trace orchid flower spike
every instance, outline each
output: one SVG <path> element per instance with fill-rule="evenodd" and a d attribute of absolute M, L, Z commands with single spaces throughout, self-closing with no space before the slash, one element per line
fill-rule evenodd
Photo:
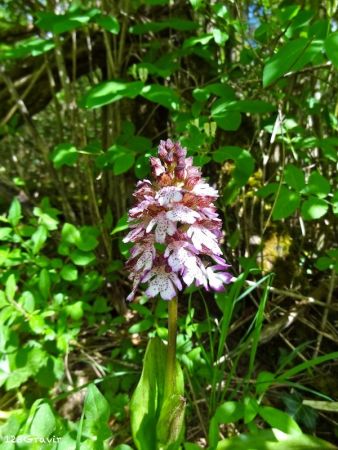
<path fill-rule="evenodd" d="M 186 150 L 179 143 L 168 140 L 159 142 L 158 157 L 151 157 L 150 161 L 153 181 L 143 180 L 138 182 L 135 191 L 136 204 L 129 212 L 130 231 L 123 241 L 135 243 L 131 250 L 131 255 L 126 264 L 129 271 L 129 279 L 133 281 L 133 288 L 126 300 L 133 300 L 140 283 L 149 283 L 145 293 L 149 298 L 159 294 L 163 300 L 172 300 L 184 286 L 202 286 L 207 290 L 223 291 L 224 285 L 232 282 L 232 275 L 227 271 L 230 266 L 223 259 L 219 242 L 221 235 L 222 222 L 213 203 L 219 193 L 203 179 L 199 168 L 192 165 L 192 157 L 186 157 Z"/>

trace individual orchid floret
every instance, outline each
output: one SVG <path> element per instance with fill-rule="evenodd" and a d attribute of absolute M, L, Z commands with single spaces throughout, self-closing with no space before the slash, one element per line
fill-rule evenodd
<path fill-rule="evenodd" d="M 193 166 L 192 157 L 186 157 L 187 150 L 169 139 L 161 142 L 158 148 L 158 157 L 150 157 L 150 163 L 153 180 L 144 180 L 137 183 L 135 194 L 136 204 L 129 212 L 130 231 L 123 241 L 134 243 L 126 266 L 130 273 L 128 278 L 133 281 L 133 288 L 127 299 L 132 301 L 140 284 L 148 284 L 145 294 L 150 297 L 158 295 L 165 300 L 171 300 L 186 286 L 194 285 L 217 291 L 223 290 L 225 284 L 231 283 L 232 277 L 228 270 L 229 266 L 221 256 L 220 240 L 222 223 L 213 203 L 219 193 L 202 178 L 200 168 Z"/>

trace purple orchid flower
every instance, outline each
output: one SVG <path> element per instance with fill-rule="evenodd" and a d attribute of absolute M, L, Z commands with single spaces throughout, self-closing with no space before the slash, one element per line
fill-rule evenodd
<path fill-rule="evenodd" d="M 137 182 L 135 194 L 136 204 L 129 212 L 130 231 L 123 241 L 134 243 L 126 266 L 129 271 L 129 279 L 133 281 L 133 288 L 126 300 L 133 300 L 140 283 L 149 283 L 145 293 L 149 298 L 158 295 L 165 300 L 171 300 L 186 286 L 192 285 L 201 286 L 208 290 L 223 291 L 224 285 L 231 282 L 233 277 L 228 271 L 229 266 L 221 256 L 222 252 L 219 243 L 221 235 L 222 222 L 213 203 L 219 193 L 202 178 L 200 169 L 192 165 L 192 158 L 186 158 L 186 150 L 179 143 L 168 140 L 159 142 L 158 157 L 150 158 L 153 181 L 145 180 Z M 160 250 L 157 244 L 161 244 L 164 249 Z"/>

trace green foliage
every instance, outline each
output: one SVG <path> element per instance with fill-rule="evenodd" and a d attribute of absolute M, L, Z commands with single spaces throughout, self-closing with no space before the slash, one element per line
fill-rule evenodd
<path fill-rule="evenodd" d="M 154 155 L 159 140 L 168 137 L 181 140 L 195 164 L 203 166 L 203 174 L 219 191 L 218 208 L 224 223 L 222 247 L 236 279 L 225 292 L 214 296 L 191 287 L 182 294 L 177 351 L 185 382 L 187 402 L 185 418 L 189 442 L 183 444 L 186 450 L 195 450 L 208 436 L 210 448 L 238 449 L 331 448 L 319 436 L 335 437 L 331 418 L 318 420 L 318 407 L 334 410 L 335 382 L 327 375 L 334 371 L 334 293 L 338 259 L 334 230 L 338 207 L 336 171 L 338 137 L 337 98 L 338 36 L 336 29 L 337 4 L 331 0 L 317 9 L 316 2 L 255 1 L 245 2 L 211 2 L 192 0 L 176 4 L 155 0 L 104 2 L 65 2 L 58 3 L 6 2 L 0 6 L 0 142 L 0 434 L 6 436 L 62 437 L 60 443 L 43 443 L 44 448 L 62 450 L 132 449 L 128 404 L 138 379 L 147 337 L 152 339 L 145 356 L 146 365 L 132 403 L 133 434 L 137 448 L 151 450 L 157 440 L 163 448 L 177 448 L 181 439 L 183 412 L 183 376 L 180 369 L 179 395 L 163 400 L 164 341 L 167 337 L 165 304 L 150 305 L 140 291 L 127 313 L 124 298 L 131 284 L 123 267 L 131 245 L 121 242 L 128 226 L 126 212 L 132 203 L 132 192 L 137 179 L 149 178 L 149 157 Z M 4 443 L 0 447 L 41 449 L 40 442 Z M 180 410 L 180 423 L 175 425 L 172 412 Z M 169 444 L 167 432 L 170 427 L 175 442 Z M 85 399 L 76 397 L 86 389 Z"/>
<path fill-rule="evenodd" d="M 131 424 L 134 442 L 137 448 L 141 450 L 146 449 L 170 449 L 174 450 L 179 448 L 180 441 L 182 440 L 185 403 L 183 396 L 184 392 L 183 375 L 180 365 L 176 362 L 176 374 L 175 385 L 172 392 L 165 387 L 166 347 L 158 337 L 150 340 L 145 354 L 141 378 L 133 395 L 130 406 L 131 410 Z"/>

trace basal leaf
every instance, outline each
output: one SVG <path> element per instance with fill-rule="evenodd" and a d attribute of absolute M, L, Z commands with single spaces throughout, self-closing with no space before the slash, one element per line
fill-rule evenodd
<path fill-rule="evenodd" d="M 48 403 L 43 403 L 39 405 L 39 406 L 36 412 L 30 427 L 30 432 L 33 436 L 38 437 L 48 437 L 52 434 L 56 427 L 56 420 L 53 413 L 52 409 Z"/>
<path fill-rule="evenodd" d="M 157 336 L 149 341 L 145 355 L 142 373 L 140 380 L 133 395 L 130 405 L 131 413 L 131 426 L 135 445 L 138 450 L 155 450 L 159 448 L 177 450 L 182 438 L 184 413 L 185 405 L 183 395 L 184 391 L 183 374 L 178 362 L 176 365 L 176 375 L 175 384 L 167 396 L 165 393 L 165 378 L 166 356 L 167 351 L 166 347 Z"/>

